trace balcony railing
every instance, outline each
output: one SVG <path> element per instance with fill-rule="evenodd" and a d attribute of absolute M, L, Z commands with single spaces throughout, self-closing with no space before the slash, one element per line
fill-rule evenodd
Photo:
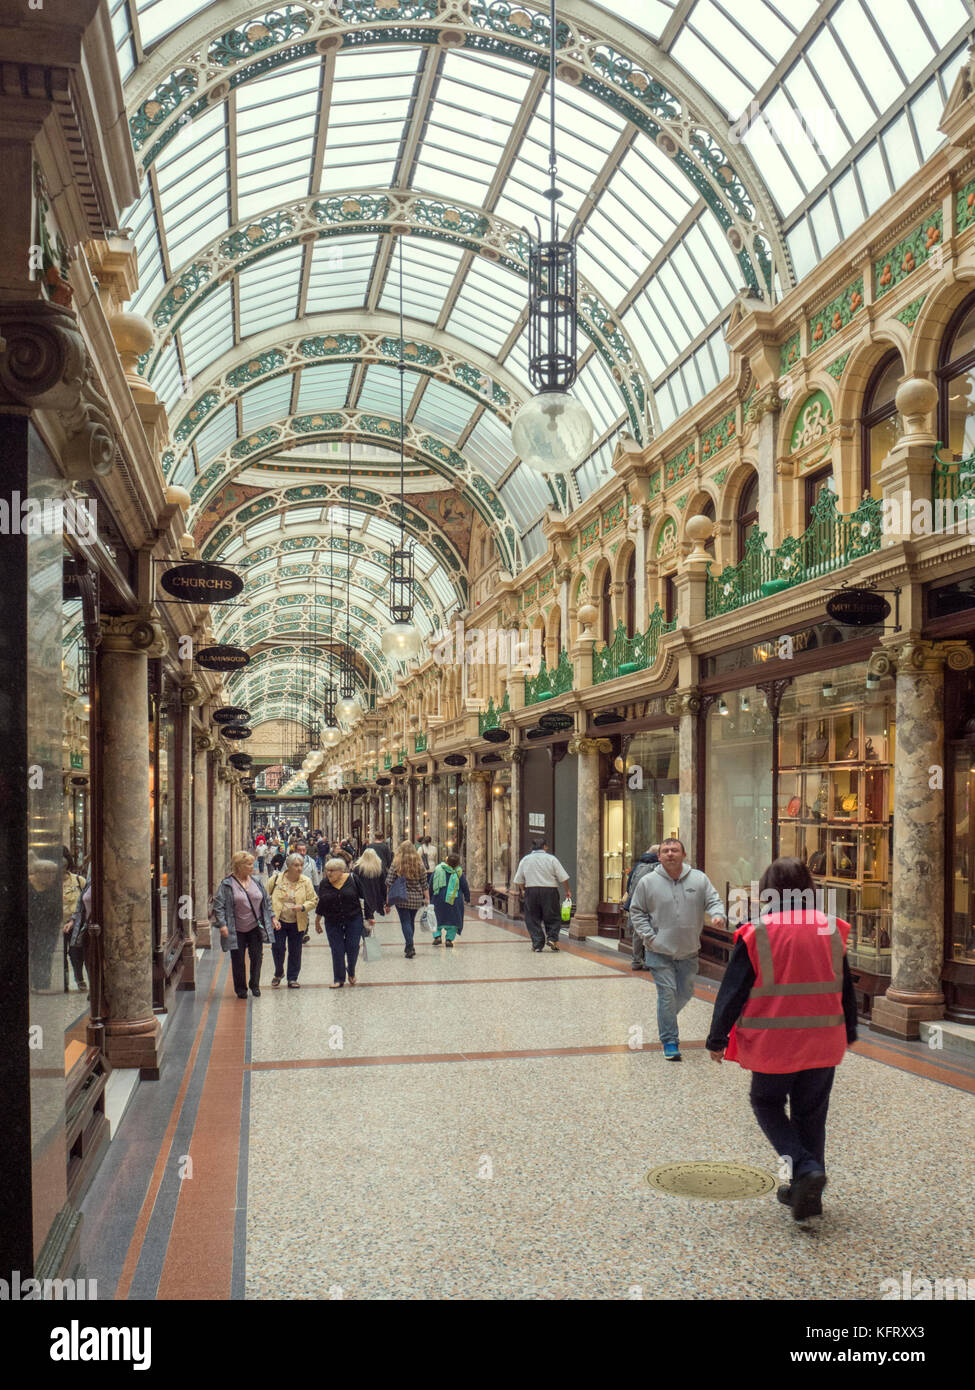
<path fill-rule="evenodd" d="M 943 446 L 940 441 L 935 447 L 935 465 L 932 477 L 933 514 L 932 529 L 937 532 L 950 531 L 960 526 L 966 531 L 970 531 L 969 518 L 975 518 L 975 452 L 967 458 L 959 460 L 946 460 L 939 455 Z"/>
<path fill-rule="evenodd" d="M 507 691 L 500 705 L 496 709 L 492 696 L 489 700 L 487 710 L 478 716 L 478 725 L 479 735 L 483 736 L 487 730 L 500 727 L 501 714 L 509 712 L 510 708 L 510 697 Z"/>
<path fill-rule="evenodd" d="M 620 619 L 612 641 L 600 651 L 593 653 L 593 683 L 597 684 L 649 668 L 655 661 L 661 635 L 665 632 L 673 631 L 676 625 L 676 619 L 667 624 L 663 610 L 658 603 L 651 615 L 646 631 L 628 638 L 624 623 Z"/>
<path fill-rule="evenodd" d="M 418 754 L 426 752 L 428 747 L 428 736 L 424 733 L 414 735 L 414 753 Z"/>
<path fill-rule="evenodd" d="M 765 532 L 753 531 L 746 540 L 745 557 L 738 565 L 725 568 L 718 576 L 712 576 L 708 567 L 705 610 L 707 619 L 727 613 L 775 593 L 832 572 L 880 548 L 882 533 L 882 508 L 880 500 L 865 496 L 853 513 L 839 514 L 834 492 L 823 490 L 812 507 L 810 526 L 798 537 L 788 536 L 777 550 L 768 550 Z"/>
<path fill-rule="evenodd" d="M 549 671 L 544 660 L 537 675 L 526 679 L 525 686 L 525 705 L 529 706 L 571 691 L 573 687 L 574 668 L 567 652 L 564 648 L 560 653 L 559 661 L 556 667 Z"/>
<path fill-rule="evenodd" d="M 383 765 L 384 770 L 389 770 L 393 764 L 393 759 L 391 754 L 388 753 L 384 756 Z"/>

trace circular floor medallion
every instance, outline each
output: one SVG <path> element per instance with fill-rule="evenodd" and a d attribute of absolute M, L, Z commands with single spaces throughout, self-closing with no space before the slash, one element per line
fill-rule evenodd
<path fill-rule="evenodd" d="M 746 1165 L 729 1162 L 676 1162 L 654 1168 L 645 1177 L 649 1185 L 659 1191 L 671 1195 L 716 1201 L 731 1201 L 762 1197 L 776 1188 L 776 1179 L 766 1172 Z"/>

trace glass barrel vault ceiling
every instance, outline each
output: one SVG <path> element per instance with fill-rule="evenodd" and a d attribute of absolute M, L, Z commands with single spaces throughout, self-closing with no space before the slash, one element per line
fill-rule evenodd
<path fill-rule="evenodd" d="M 311 53 L 230 88 L 229 95 L 188 122 L 150 165 L 141 199 L 127 214 L 139 250 L 140 289 L 133 308 L 151 317 L 166 285 L 230 229 L 304 197 L 406 188 L 530 227 L 547 212 L 547 58 L 537 67 L 476 49 L 388 43 Z M 721 148 L 746 152 L 774 212 L 797 280 L 894 192 L 941 143 L 936 126 L 974 23 L 961 0 L 613 0 L 564 0 L 558 15 L 586 33 L 605 37 L 704 114 Z M 656 423 L 663 428 L 716 385 L 728 369 L 722 329 L 743 274 L 708 203 L 650 137 L 585 89 L 558 81 L 560 212 L 579 235 L 579 269 L 625 329 L 652 385 Z M 151 376 L 175 425 L 195 399 L 194 384 L 220 359 L 245 361 L 252 342 L 293 341 L 325 315 L 331 332 L 354 331 L 365 315 L 395 334 L 399 295 L 395 239 L 383 229 L 286 247 L 246 266 L 184 315 Z M 492 360 L 529 395 L 524 279 L 451 241 L 412 237 L 404 240 L 404 306 L 412 338 L 428 342 L 441 332 Z M 184 486 L 243 434 L 299 411 L 361 408 L 396 417 L 400 405 L 395 367 L 338 363 L 310 366 L 247 390 L 209 419 L 178 466 Z M 552 500 L 548 487 L 518 464 L 506 422 L 475 397 L 414 370 L 407 375 L 408 418 L 455 449 L 492 481 L 522 532 L 524 557 L 544 545 L 539 524 Z M 187 58 L 180 28 L 192 22 L 258 22 L 270 6 L 176 0 L 111 0 L 112 21 L 131 110 L 145 97 L 144 64 L 161 80 Z M 597 427 L 593 455 L 577 471 L 575 485 L 584 496 L 606 475 L 614 436 L 626 423 L 622 398 L 606 364 L 582 335 L 578 387 Z M 336 0 L 341 21 L 396 18 L 389 4 L 374 12 L 360 0 Z"/>

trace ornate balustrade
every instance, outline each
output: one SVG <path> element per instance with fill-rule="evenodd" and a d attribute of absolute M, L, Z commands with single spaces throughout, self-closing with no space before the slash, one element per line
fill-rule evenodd
<path fill-rule="evenodd" d="M 507 691 L 503 700 L 497 708 L 494 706 L 493 696 L 489 698 L 488 707 L 486 711 L 478 716 L 478 730 L 481 737 L 488 730 L 500 727 L 501 714 L 509 712 L 510 708 L 510 697 Z"/>
<path fill-rule="evenodd" d="M 550 671 L 543 660 L 537 676 L 526 678 L 525 687 L 525 705 L 529 706 L 571 691 L 573 687 L 574 670 L 567 651 L 564 649 L 560 652 L 559 663 Z"/>
<path fill-rule="evenodd" d="M 645 632 L 627 636 L 625 625 L 619 620 L 613 640 L 600 651 L 593 652 L 593 683 L 597 684 L 650 667 L 655 662 L 661 634 L 675 630 L 676 620 L 666 623 L 663 608 L 658 604 L 654 609 Z"/>

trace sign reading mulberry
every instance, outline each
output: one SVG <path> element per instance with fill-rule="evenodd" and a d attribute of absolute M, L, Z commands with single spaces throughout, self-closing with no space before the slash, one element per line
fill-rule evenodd
<path fill-rule="evenodd" d="M 845 625 L 857 627 L 868 627 L 882 623 L 890 613 L 890 605 L 882 594 L 865 588 L 851 588 L 835 594 L 826 602 L 826 611 L 830 618 Z"/>
<path fill-rule="evenodd" d="M 228 601 L 236 597 L 242 590 L 244 581 L 242 577 L 230 569 L 207 562 L 200 561 L 181 564 L 164 572 L 160 581 L 166 592 L 177 598 L 190 602 L 211 604 Z"/>

